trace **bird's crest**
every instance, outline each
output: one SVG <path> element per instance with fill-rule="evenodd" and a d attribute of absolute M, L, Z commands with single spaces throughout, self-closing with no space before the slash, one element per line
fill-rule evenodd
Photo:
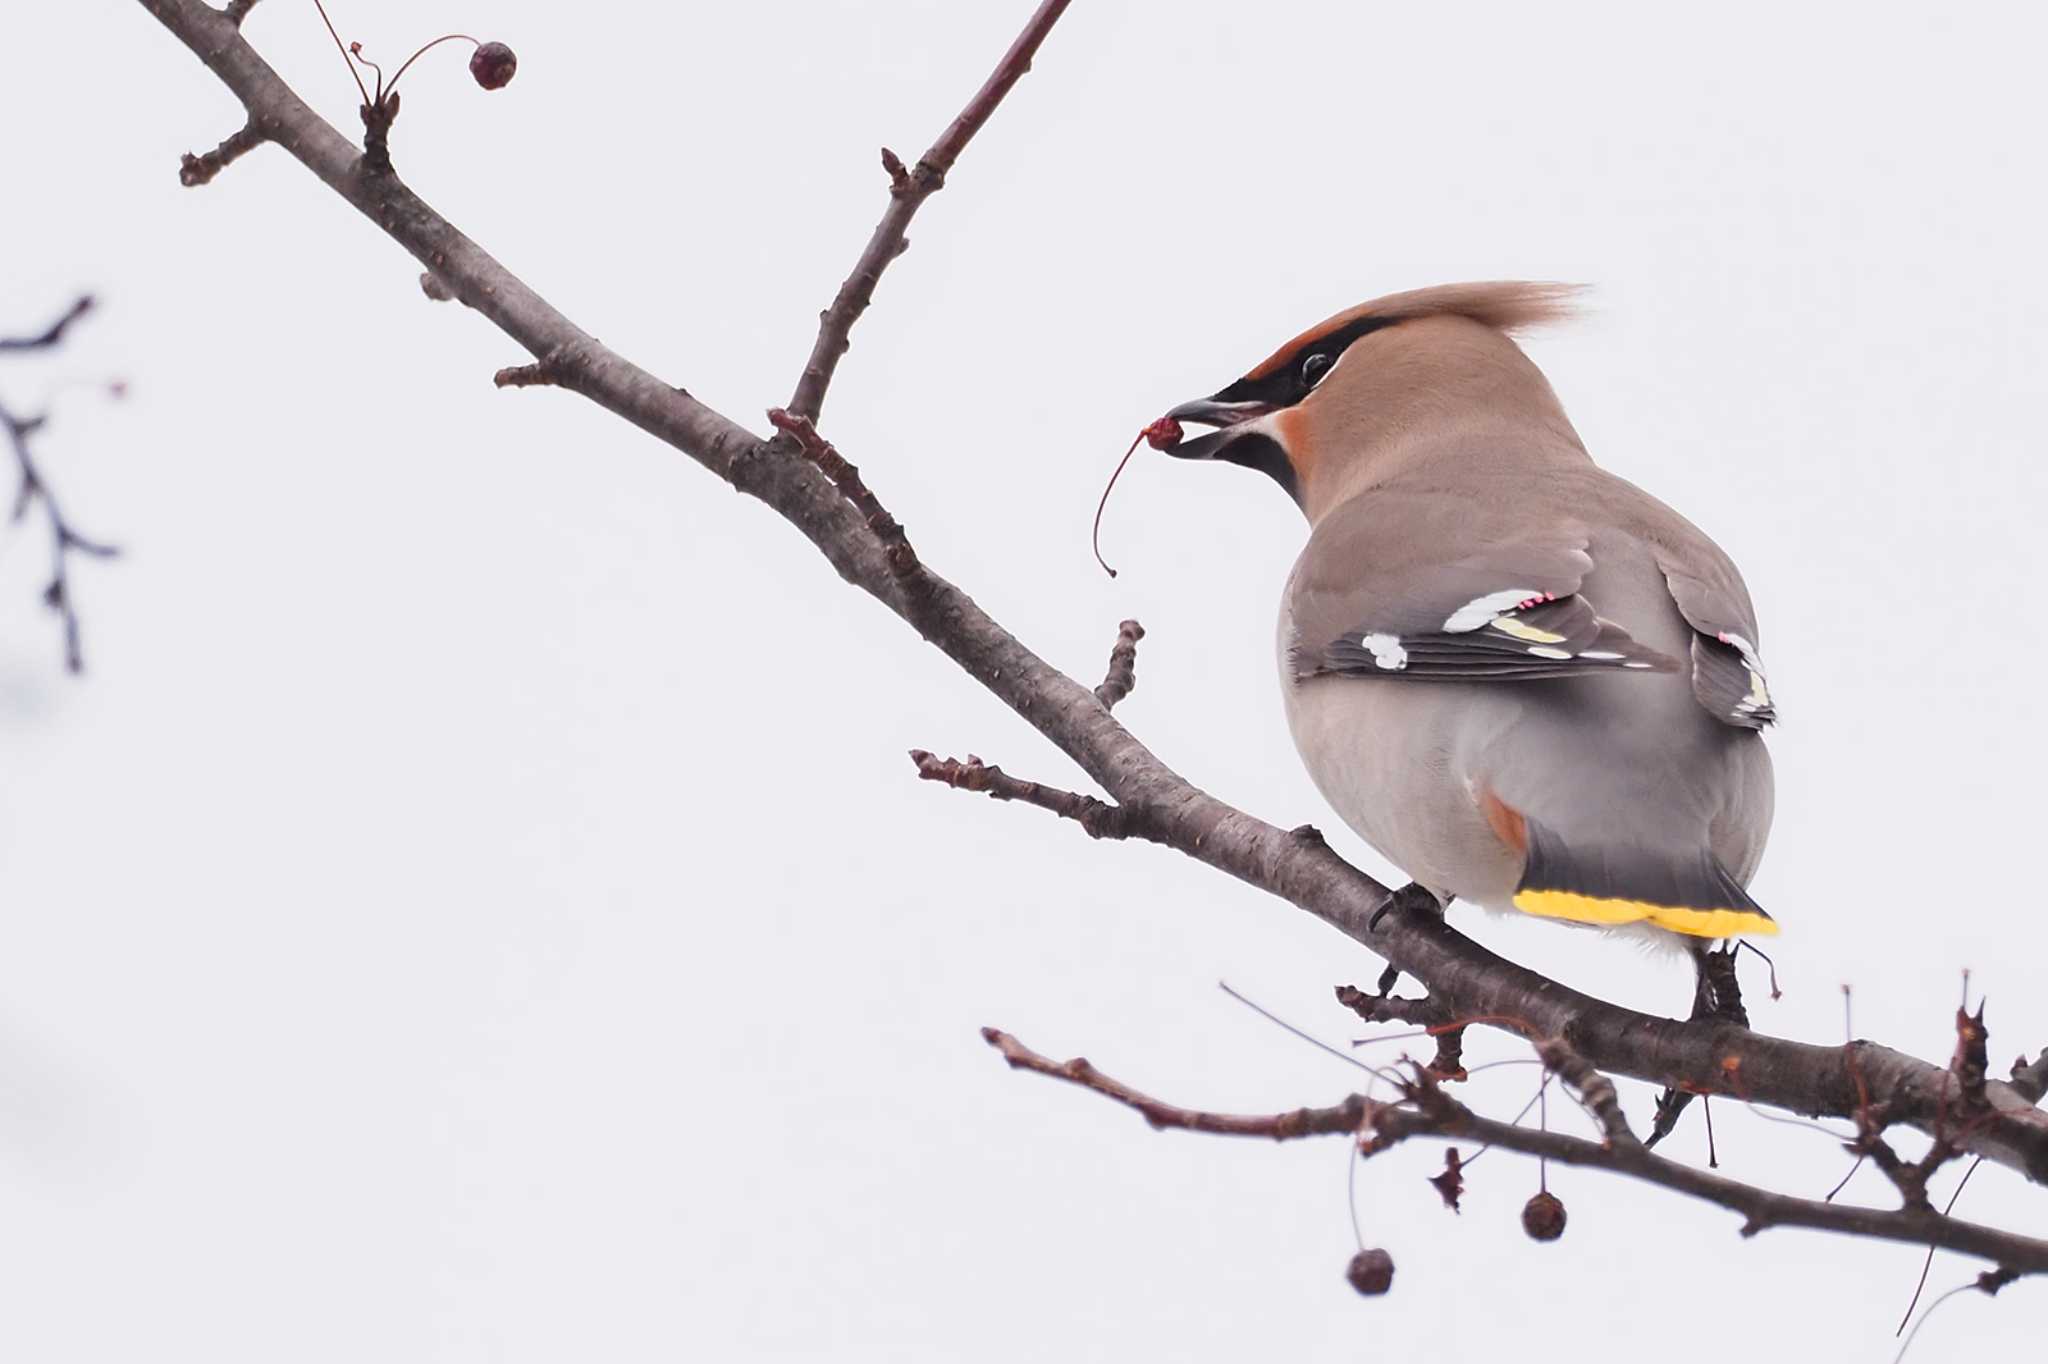
<path fill-rule="evenodd" d="M 1245 377 L 1256 381 L 1291 363 L 1303 348 L 1325 336 L 1350 329 L 1362 322 L 1373 321 L 1388 324 L 1433 316 L 1461 316 L 1511 335 L 1571 318 L 1585 286 L 1550 282 L 1491 281 L 1443 285 L 1384 296 L 1336 314 L 1288 341 Z"/>

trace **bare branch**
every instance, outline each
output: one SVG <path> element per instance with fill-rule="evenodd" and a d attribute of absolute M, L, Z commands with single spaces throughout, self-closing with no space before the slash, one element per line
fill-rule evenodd
<path fill-rule="evenodd" d="M 422 271 L 418 277 L 422 293 L 431 301 L 440 302 L 456 301 L 456 296 L 430 272 Z"/>
<path fill-rule="evenodd" d="M 1120 624 L 1118 636 L 1112 650 L 1107 673 L 1103 682 L 1094 689 L 1095 696 L 1105 709 L 1111 710 L 1131 693 L 1136 684 L 1135 668 L 1138 643 L 1146 636 L 1143 627 L 1135 620 L 1125 620 Z"/>
<path fill-rule="evenodd" d="M 1146 835 L 1138 828 L 1129 808 L 1111 805 L 1093 797 L 1010 776 L 999 767 L 988 765 L 972 755 L 963 763 L 953 758 L 941 759 L 925 750 L 911 750 L 910 756 L 921 778 L 967 791 L 984 793 L 997 800 L 1023 802 L 1078 822 L 1094 838 L 1114 840 Z"/>
<path fill-rule="evenodd" d="M 1183 1108 L 1148 1096 L 1100 1072 L 1084 1059 L 1055 1063 L 1002 1031 L 985 1028 L 982 1036 L 1012 1065 L 1077 1085 L 1137 1110 L 1153 1127 L 1282 1139 L 1366 1131 L 1363 1153 L 1375 1155 L 1414 1137 L 1475 1139 L 1483 1144 L 1565 1164 L 1606 1170 L 1677 1192 L 1742 1214 L 1744 1237 L 1775 1227 L 1802 1227 L 1922 1246 L 1932 1243 L 1989 1261 L 2009 1275 L 2048 1273 L 2048 1241 L 2003 1231 L 1925 1210 L 1878 1210 L 1817 1201 L 1780 1194 L 1657 1156 L 1632 1139 L 1602 1143 L 1481 1117 L 1423 1077 L 1409 1087 L 1400 1103 L 1377 1103 L 1355 1093 L 1335 1105 L 1260 1116 L 1218 1114 Z"/>
<path fill-rule="evenodd" d="M 181 185 L 194 187 L 210 183 L 223 169 L 268 139 L 253 120 L 225 139 L 214 149 L 202 155 L 183 154 L 179 175 Z"/>
<path fill-rule="evenodd" d="M 963 150 L 1030 66 L 1038 49 L 1072 0 L 1044 0 L 987 80 L 914 168 L 907 171 L 896 154 L 884 147 L 881 156 L 891 184 L 891 203 L 830 307 L 820 314 L 819 333 L 787 409 L 796 416 L 816 421 L 837 366 L 848 347 L 851 329 L 870 303 L 882 273 L 907 247 L 906 230 L 923 202 L 940 189 Z"/>
<path fill-rule="evenodd" d="M 226 18 L 239 27 L 248 14 L 260 0 L 229 0 L 224 12 Z"/>
<path fill-rule="evenodd" d="M 1432 997 L 1410 999 L 1369 993 L 1350 985 L 1342 985 L 1335 988 L 1337 1001 L 1369 1023 L 1396 1022 L 1422 1027 L 1433 1027 L 1450 1022 L 1452 1012 Z"/>
<path fill-rule="evenodd" d="M 80 534 L 66 516 L 34 458 L 29 438 L 45 425 L 44 417 L 21 419 L 0 408 L 0 428 L 4 428 L 14 456 L 19 476 L 11 519 L 19 523 L 38 504 L 43 510 L 51 541 L 51 576 L 42 593 L 44 604 L 60 617 L 67 670 L 75 674 L 84 671 L 81 630 L 70 581 L 70 561 L 73 553 L 102 558 L 116 557 L 118 549 Z"/>
<path fill-rule="evenodd" d="M 982 1038 L 1002 1055 L 1011 1068 L 1033 1071 L 1086 1088 L 1137 1111 L 1156 1130 L 1181 1129 L 1218 1135 L 1262 1137 L 1278 1141 L 1321 1135 L 1359 1133 L 1371 1105 L 1355 1093 L 1331 1108 L 1305 1108 L 1273 1115 L 1227 1115 L 1183 1108 L 1154 1099 L 1103 1074 L 1083 1057 L 1058 1063 L 1028 1048 L 1012 1035 L 994 1028 L 982 1028 Z"/>
<path fill-rule="evenodd" d="M 50 348 L 60 344 L 68 328 L 95 307 L 95 299 L 90 295 L 81 295 L 57 318 L 41 332 L 29 336 L 14 338 L 0 337 L 0 351 L 12 351 Z"/>

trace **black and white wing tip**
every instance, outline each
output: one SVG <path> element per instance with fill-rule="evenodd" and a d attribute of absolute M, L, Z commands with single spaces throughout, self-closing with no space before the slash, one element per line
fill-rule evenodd
<path fill-rule="evenodd" d="M 1575 676 L 1597 668 L 1671 672 L 1679 667 L 1673 659 L 1634 640 L 1622 627 L 1596 614 L 1582 597 L 1508 588 L 1476 598 L 1447 616 L 1440 629 L 1405 634 L 1366 627 L 1343 635 L 1325 647 L 1318 671 L 1445 679 L 1528 679 Z"/>

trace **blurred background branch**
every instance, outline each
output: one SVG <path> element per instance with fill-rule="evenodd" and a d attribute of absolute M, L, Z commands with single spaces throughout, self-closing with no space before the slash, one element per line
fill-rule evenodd
<path fill-rule="evenodd" d="M 118 548 L 82 534 L 66 514 L 33 449 L 33 438 L 46 428 L 49 414 L 19 415 L 0 402 L 0 423 L 14 458 L 18 478 L 9 521 L 18 527 L 38 510 L 49 532 L 51 571 L 42 592 L 42 601 L 60 620 L 66 668 L 74 674 L 84 670 L 81 629 L 70 572 L 73 555 L 105 559 L 117 556 Z M 34 335 L 0 339 L 0 353 L 48 350 L 60 345 L 70 327 L 94 308 L 94 298 L 82 294 L 46 328 Z"/>

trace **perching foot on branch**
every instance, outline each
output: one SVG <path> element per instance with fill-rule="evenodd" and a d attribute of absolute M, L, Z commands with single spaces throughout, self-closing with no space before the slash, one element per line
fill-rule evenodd
<path fill-rule="evenodd" d="M 1736 970 L 1737 946 L 1731 942 L 1726 948 L 1715 949 L 1702 944 L 1694 949 L 1696 980 L 1693 1008 L 1689 1016 L 1692 1021 L 1712 1021 L 1735 1025 L 1747 1030 L 1751 1024 L 1743 1002 Z M 1681 1116 L 1695 1096 L 1691 1090 L 1670 1086 L 1661 1092 L 1656 1105 L 1651 1132 L 1644 1145 L 1652 1148 L 1673 1132 Z"/>

